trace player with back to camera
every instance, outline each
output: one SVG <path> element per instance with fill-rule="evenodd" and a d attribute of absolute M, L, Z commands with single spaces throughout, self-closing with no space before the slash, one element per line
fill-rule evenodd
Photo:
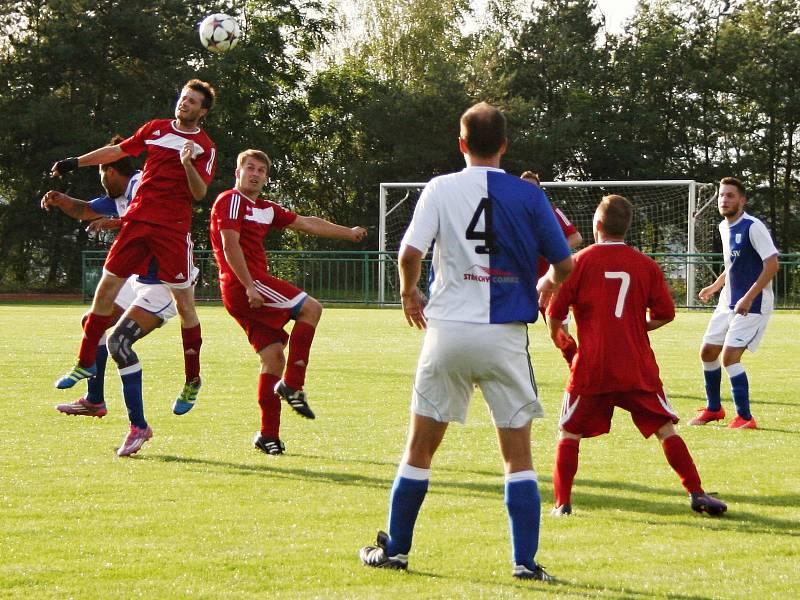
<path fill-rule="evenodd" d="M 635 424 L 644 437 L 657 436 L 670 466 L 676 471 L 690 496 L 690 506 L 694 511 L 718 515 L 728 509 L 723 502 L 705 493 L 693 460 L 682 438 L 676 433 L 674 425 L 679 419 L 664 393 L 657 363 L 647 333 L 673 321 L 675 313 L 673 301 L 660 268 L 655 261 L 625 244 L 624 240 L 632 219 L 632 204 L 619 194 L 603 197 L 594 215 L 593 230 L 596 243 L 575 254 L 575 270 L 548 305 L 548 322 L 552 340 L 559 349 L 569 341 L 561 326 L 571 306 L 578 332 L 578 347 L 564 396 L 559 426 L 560 434 L 553 477 L 555 500 L 554 517 L 572 513 L 571 491 L 577 469 L 580 439 L 609 433 L 615 406 L 629 411 Z M 550 299 L 548 294 L 542 294 L 542 304 L 546 306 Z"/>
<path fill-rule="evenodd" d="M 267 454 L 278 455 L 284 453 L 285 447 L 279 436 L 280 418 L 280 395 L 299 414 L 310 419 L 316 418 L 307 402 L 304 387 L 311 346 L 322 312 L 321 304 L 301 289 L 269 274 L 263 240 L 270 230 L 285 228 L 321 237 L 358 242 L 367 234 L 363 227 L 345 227 L 314 216 L 301 216 L 261 196 L 268 179 L 271 161 L 264 151 L 249 149 L 240 153 L 237 159 L 235 187 L 220 194 L 213 204 L 210 223 L 210 239 L 218 266 L 221 292 L 225 308 L 244 330 L 261 363 L 257 392 L 261 415 L 261 427 L 254 437 L 254 447 Z M 289 336 L 284 327 L 290 319 L 296 321 Z M 288 341 L 288 362 L 283 355 Z"/>
<path fill-rule="evenodd" d="M 707 404 L 689 424 L 702 425 L 725 418 L 720 392 L 722 366 L 726 371 L 730 381 L 733 400 L 737 414 L 727 427 L 735 429 L 757 429 L 757 423 L 750 410 L 749 384 L 746 372 L 741 360 L 746 349 L 755 352 L 763 336 L 773 309 L 774 298 L 771 281 L 779 269 L 778 252 L 765 225 L 744 211 L 747 200 L 744 186 L 738 179 L 727 177 L 721 180 L 718 195 L 718 210 L 723 219 L 718 226 L 722 240 L 725 269 L 713 283 L 699 292 L 699 299 L 706 304 L 716 292 L 721 290 L 718 304 L 707 326 L 700 353 L 704 375 Z"/>
<path fill-rule="evenodd" d="M 147 150 L 140 186 L 122 221 L 122 227 L 106 258 L 101 279 L 96 289 L 91 310 L 86 319 L 77 364 L 56 382 L 56 388 L 67 389 L 82 379 L 94 376 L 97 343 L 114 320 L 114 299 L 127 278 L 133 274 L 146 275 L 155 260 L 157 278 L 171 287 L 182 322 L 182 336 L 187 380 L 175 403 L 176 411 L 183 410 L 195 401 L 201 384 L 199 355 L 202 342 L 200 323 L 196 312 L 192 282 L 192 243 L 190 234 L 192 203 L 203 199 L 216 168 L 216 147 L 199 125 L 214 104 L 215 92 L 208 83 L 193 78 L 184 85 L 175 106 L 175 119 L 156 119 L 145 124 L 133 135 L 117 145 L 102 147 L 81 156 L 60 160 L 52 166 L 52 175 L 57 176 L 83 166 L 111 163 L 127 155 L 136 156 Z"/>
<path fill-rule="evenodd" d="M 177 311 L 168 287 L 152 276 L 133 276 L 125 282 L 114 300 L 115 329 L 109 336 L 107 345 L 105 334 L 101 337 L 96 356 L 97 374 L 87 380 L 88 388 L 85 395 L 73 403 L 59 404 L 56 409 L 64 414 L 103 417 L 108 413 L 104 397 L 104 375 L 109 350 L 118 366 L 123 386 L 123 394 L 132 427 L 117 453 L 121 456 L 128 456 L 137 452 L 153 434 L 144 417 L 142 393 L 142 368 L 131 344 L 173 318 Z M 80 220 L 93 220 L 87 229 L 94 231 L 105 229 L 117 229 L 120 225 L 119 217 L 124 215 L 139 185 L 141 173 L 135 169 L 129 156 L 124 156 L 116 161 L 99 166 L 101 182 L 107 194 L 88 202 L 83 201 L 52 190 L 46 193 L 40 202 L 43 209 L 58 208 L 67 215 Z M 118 144 L 123 138 L 115 136 L 108 145 Z M 136 435 L 134 427 L 145 431 L 145 435 Z"/>
<path fill-rule="evenodd" d="M 416 519 L 428 489 L 432 460 L 450 421 L 464 422 L 475 383 L 481 388 L 496 428 L 505 474 L 505 501 L 510 524 L 514 578 L 550 581 L 552 577 L 535 561 L 539 540 L 540 498 L 531 456 L 531 420 L 543 416 L 528 352 L 527 324 L 538 318 L 536 279 L 539 254 L 554 264 L 547 276 L 549 286 L 558 286 L 572 269 L 572 254 L 543 191 L 498 168 L 507 146 L 505 117 L 496 107 L 479 102 L 461 116 L 459 146 L 467 166 L 460 172 L 433 178 L 423 190 L 401 245 L 399 260 L 402 306 L 408 324 L 427 330 L 418 362 L 411 404 L 412 413 L 406 448 L 391 490 L 387 533 L 379 532 L 376 545 L 362 548 L 359 554 L 363 565 L 380 568 L 407 569 Z M 432 270 L 435 275 L 427 307 L 418 286 L 422 259 L 433 242 Z"/>
<path fill-rule="evenodd" d="M 583 240 L 582 236 L 575 225 L 566 217 L 566 215 L 551 202 L 551 206 L 559 224 L 566 238 L 570 249 L 574 250 L 580 246 Z M 564 358 L 568 365 L 570 365 L 577 349 L 576 341 L 569 335 L 569 342 L 561 351 Z M 524 171 L 519 177 L 541 188 L 539 175 L 531 171 Z M 549 267 L 549 263 L 544 257 L 540 257 L 539 260 L 537 279 L 545 275 Z M 568 335 L 568 329 L 566 321 L 564 324 L 564 330 Z M 542 316 L 545 317 L 544 310 L 542 310 Z"/>

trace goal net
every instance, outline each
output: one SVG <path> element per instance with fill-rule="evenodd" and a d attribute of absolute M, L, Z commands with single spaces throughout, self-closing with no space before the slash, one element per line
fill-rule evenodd
<path fill-rule="evenodd" d="M 719 218 L 716 208 L 716 185 L 688 180 L 662 181 L 593 181 L 543 182 L 541 186 L 550 199 L 577 227 L 584 239 L 584 245 L 591 243 L 593 214 L 602 196 L 619 193 L 629 199 L 634 207 L 633 222 L 625 241 L 656 259 L 662 267 L 677 305 L 697 306 L 696 293 L 699 283 L 712 281 L 718 268 L 707 254 L 712 252 Z M 399 302 L 396 256 L 403 235 L 425 183 L 381 183 L 380 188 L 379 248 L 382 258 L 379 271 L 379 300 L 382 304 Z"/>

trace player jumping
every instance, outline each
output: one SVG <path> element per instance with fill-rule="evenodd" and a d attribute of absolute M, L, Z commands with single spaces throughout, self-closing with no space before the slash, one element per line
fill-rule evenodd
<path fill-rule="evenodd" d="M 310 419 L 315 418 L 303 390 L 311 346 L 322 311 L 321 304 L 302 290 L 269 274 L 263 240 L 271 228 L 286 228 L 322 237 L 359 242 L 367 235 L 363 227 L 344 227 L 314 216 L 300 216 L 260 196 L 268 179 L 271 162 L 266 153 L 258 150 L 244 150 L 237 159 L 235 188 L 218 195 L 211 212 L 210 236 L 215 258 L 218 264 L 221 293 L 225 308 L 246 332 L 248 339 L 262 362 L 258 385 L 258 402 L 261 409 L 261 428 L 254 438 L 254 447 L 267 454 L 274 455 L 283 454 L 285 447 L 279 436 L 280 418 L 280 395 L 299 414 Z M 283 329 L 290 319 L 295 321 L 290 337 Z M 284 356 L 284 349 L 288 341 L 288 363 Z"/>

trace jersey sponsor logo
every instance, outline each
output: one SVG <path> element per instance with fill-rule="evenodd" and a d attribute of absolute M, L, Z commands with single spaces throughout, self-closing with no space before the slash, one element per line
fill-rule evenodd
<path fill-rule="evenodd" d="M 244 218 L 246 220 L 252 221 L 263 224 L 271 224 L 274 219 L 274 209 L 271 207 L 261 209 L 248 207 L 248 211 Z"/>
<path fill-rule="evenodd" d="M 145 141 L 145 144 L 175 150 L 180 152 L 187 141 L 192 141 L 181 136 L 171 133 L 169 133 L 156 139 L 149 139 Z M 192 142 L 192 160 L 204 153 L 204 149 L 199 144 Z"/>
<path fill-rule="evenodd" d="M 741 252 L 740 250 L 731 250 L 731 255 L 732 257 L 736 257 L 740 256 Z"/>
<path fill-rule="evenodd" d="M 475 264 L 463 274 L 463 279 L 467 281 L 472 281 L 480 283 L 519 283 L 519 277 L 513 273 L 498 269 L 494 269 Z"/>

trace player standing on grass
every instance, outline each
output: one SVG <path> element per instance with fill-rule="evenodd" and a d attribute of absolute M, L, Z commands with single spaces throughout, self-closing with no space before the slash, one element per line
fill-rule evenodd
<path fill-rule="evenodd" d="M 271 229 L 286 228 L 322 237 L 360 242 L 367 233 L 363 227 L 344 227 L 313 216 L 307 217 L 296 214 L 260 196 L 268 179 L 271 162 L 265 152 L 250 149 L 241 152 L 237 159 L 235 188 L 218 195 L 211 212 L 210 236 L 215 258 L 218 264 L 221 293 L 225 308 L 246 332 L 249 341 L 260 358 L 261 368 L 258 384 L 258 401 L 261 411 L 261 427 L 254 439 L 254 446 L 266 454 L 274 455 L 283 454 L 285 447 L 279 436 L 280 418 L 280 394 L 299 415 L 312 419 L 316 417 L 306 401 L 306 395 L 303 389 L 312 341 L 322 312 L 321 304 L 302 290 L 287 282 L 270 275 L 262 241 Z M 290 336 L 283 329 L 289 320 L 296 320 Z M 284 349 L 288 341 L 288 365 L 284 355 Z"/>
<path fill-rule="evenodd" d="M 567 240 L 569 247 L 573 250 L 580 246 L 583 240 L 582 236 L 573 223 L 569 221 L 565 214 L 551 202 L 551 206 L 559 224 Z M 561 351 L 564 358 L 568 365 L 571 365 L 572 360 L 577 350 L 577 346 L 573 337 L 569 336 L 569 342 Z M 525 171 L 519 177 L 541 188 L 539 174 L 529 171 Z M 545 258 L 540 256 L 539 259 L 537 278 L 540 278 L 546 274 L 549 267 L 549 263 Z M 566 322 L 564 324 L 564 330 L 568 335 L 568 330 Z M 542 311 L 543 318 L 545 315 L 543 309 Z"/>
<path fill-rule="evenodd" d="M 553 478 L 556 505 L 551 514 L 556 516 L 571 514 L 571 491 L 578 464 L 580 438 L 598 436 L 609 432 L 614 408 L 619 407 L 629 411 L 637 428 L 647 438 L 655 434 L 660 441 L 668 462 L 677 473 L 690 496 L 691 509 L 717 515 L 728 509 L 724 503 L 704 493 L 695 464 L 682 438 L 676 433 L 674 425 L 679 420 L 664 392 L 654 354 L 650 346 L 648 333 L 672 321 L 675 314 L 673 302 L 662 273 L 655 261 L 625 244 L 624 239 L 632 220 L 632 204 L 623 196 L 611 195 L 603 198 L 594 215 L 593 231 L 597 243 L 575 254 L 575 270 L 550 304 L 548 310 L 550 334 L 559 349 L 569 341 L 561 326 L 571 305 L 578 332 L 579 343 L 564 397 L 559 427 L 560 435 Z M 548 300 L 547 295 L 542 296 L 543 306 Z"/>
<path fill-rule="evenodd" d="M 728 375 L 737 416 L 727 426 L 736 429 L 757 429 L 757 423 L 750 410 L 748 377 L 741 361 L 745 349 L 755 352 L 763 336 L 773 308 L 772 280 L 779 268 L 778 252 L 765 225 L 758 219 L 743 212 L 747 200 L 744 186 L 738 179 L 727 177 L 721 180 L 718 195 L 718 209 L 724 220 L 718 225 L 722 240 L 725 269 L 713 283 L 699 292 L 699 299 L 705 303 L 718 291 L 722 290 L 719 301 L 706 330 L 700 353 L 704 375 L 707 404 L 689 424 L 700 425 L 725 418 L 720 396 L 721 374 L 723 365 Z M 722 353 L 722 365 L 718 360 Z"/>
<path fill-rule="evenodd" d="M 136 195 L 122 220 L 122 227 L 106 258 L 102 277 L 96 289 L 91 310 L 86 320 L 77 365 L 55 383 L 57 388 L 71 388 L 78 380 L 94 376 L 97 343 L 114 320 L 113 307 L 114 299 L 127 278 L 132 274 L 147 275 L 152 263 L 156 266 L 155 276 L 171 288 L 181 315 L 185 365 L 188 379 L 176 401 L 177 406 L 193 405 L 201 384 L 199 354 L 202 342 L 200 326 L 195 307 L 192 285 L 192 243 L 190 234 L 192 203 L 204 197 L 216 167 L 216 148 L 199 124 L 213 106 L 215 93 L 210 84 L 194 79 L 185 84 L 175 107 L 175 119 L 158 119 L 146 123 L 133 136 L 114 146 L 105 146 L 83 155 L 58 161 L 52 168 L 53 175 L 61 175 L 78 167 L 111 163 L 127 155 L 135 156 L 147 151 L 141 182 Z"/>
<path fill-rule="evenodd" d="M 450 421 L 464 422 L 475 383 L 481 388 L 494 422 L 505 467 L 505 501 L 510 521 L 514 578 L 548 581 L 552 579 L 535 560 L 539 539 L 540 499 L 530 448 L 531 419 L 543 416 L 528 353 L 527 324 L 538 319 L 536 277 L 539 254 L 553 263 L 549 284 L 557 287 L 572 269 L 572 255 L 543 191 L 498 168 L 507 147 L 505 116 L 497 109 L 483 102 L 468 109 L 461 117 L 459 147 L 467 165 L 464 171 L 431 179 L 423 191 L 402 242 L 399 259 L 403 311 L 409 324 L 427 330 L 417 367 L 407 445 L 391 491 L 387 534 L 379 531 L 376 545 L 360 549 L 361 562 L 369 567 L 406 569 L 415 522 L 428 488 L 432 460 Z M 422 259 L 433 241 L 433 281 L 427 306 L 418 287 Z"/>

